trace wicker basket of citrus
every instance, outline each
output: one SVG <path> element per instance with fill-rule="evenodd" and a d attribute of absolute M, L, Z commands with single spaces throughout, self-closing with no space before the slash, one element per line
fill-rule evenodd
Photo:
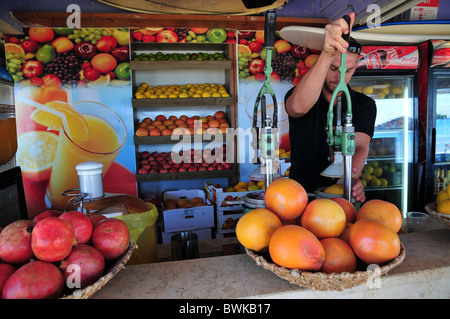
<path fill-rule="evenodd" d="M 304 188 L 297 182 L 286 177 L 272 182 L 266 190 L 265 198 L 266 208 L 255 209 L 245 214 L 238 222 L 236 229 L 236 235 L 239 241 L 246 249 L 247 254 L 260 266 L 293 284 L 316 290 L 341 290 L 360 285 L 377 276 L 384 275 L 403 261 L 406 253 L 397 233 L 402 226 L 402 216 L 399 210 L 394 204 L 381 200 L 369 200 L 357 212 L 351 203 L 341 198 L 319 198 L 309 202 Z M 367 244 L 370 239 L 371 245 Z"/>
<path fill-rule="evenodd" d="M 430 203 L 424 207 L 429 215 L 430 216 L 440 222 L 448 228 L 450 229 L 450 189 L 449 187 L 439 192 L 436 198 L 436 202 Z"/>

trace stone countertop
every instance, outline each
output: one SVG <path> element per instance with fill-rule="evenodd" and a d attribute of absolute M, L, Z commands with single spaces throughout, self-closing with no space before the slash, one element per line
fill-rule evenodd
<path fill-rule="evenodd" d="M 94 294 L 93 298 L 102 299 L 128 298 L 153 299 L 165 298 L 169 299 L 246 298 L 324 298 L 450 298 L 450 230 L 446 229 L 403 234 L 399 236 L 406 250 L 406 257 L 402 263 L 380 279 L 378 288 L 370 288 L 365 284 L 341 291 L 314 291 L 306 288 L 291 284 L 259 266 L 247 254 L 240 254 L 179 261 L 170 261 L 157 263 L 126 266 L 99 291 Z"/>

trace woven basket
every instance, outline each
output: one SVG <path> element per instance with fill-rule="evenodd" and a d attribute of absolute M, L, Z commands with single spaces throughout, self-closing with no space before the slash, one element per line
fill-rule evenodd
<path fill-rule="evenodd" d="M 346 272 L 338 274 L 334 273 L 330 274 L 326 274 L 322 272 L 314 272 L 302 271 L 298 269 L 289 269 L 275 264 L 266 260 L 264 256 L 246 248 L 247 254 L 260 266 L 267 270 L 271 271 L 279 277 L 286 280 L 292 284 L 298 285 L 304 287 L 314 290 L 329 291 L 341 291 L 345 289 L 354 287 L 363 284 L 376 277 L 387 274 L 387 272 L 399 265 L 405 259 L 405 249 L 402 243 L 399 256 L 395 258 L 387 264 L 380 267 L 376 267 L 372 269 L 364 271 L 357 271 L 352 273 Z"/>
<path fill-rule="evenodd" d="M 82 289 L 75 290 L 69 295 L 64 296 L 60 299 L 87 299 L 91 297 L 94 293 L 98 291 L 110 280 L 121 270 L 130 258 L 133 251 L 137 246 L 135 242 L 129 246 L 128 250 L 124 253 L 120 259 L 119 259 L 110 267 L 108 272 L 94 283 Z"/>
<path fill-rule="evenodd" d="M 448 228 L 450 229 L 450 215 L 448 214 L 440 213 L 436 211 L 437 207 L 437 205 L 436 201 L 425 206 L 425 208 L 427 212 L 429 215 L 430 216 L 443 224 Z"/>

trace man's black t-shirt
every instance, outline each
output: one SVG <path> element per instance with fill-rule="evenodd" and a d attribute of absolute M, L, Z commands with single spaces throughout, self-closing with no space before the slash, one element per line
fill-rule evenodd
<path fill-rule="evenodd" d="M 318 100 L 308 113 L 299 118 L 294 118 L 289 115 L 289 135 L 291 147 L 291 167 L 289 177 L 297 181 L 304 187 L 307 192 L 315 192 L 318 188 L 328 186 L 337 182 L 331 178 L 320 175 L 331 163 L 329 157 L 332 152 L 327 142 L 327 133 L 326 131 L 329 103 L 321 93 Z M 375 101 L 371 98 L 348 87 L 350 93 L 352 105 L 352 113 L 353 117 L 352 122 L 356 132 L 362 132 L 373 138 L 374 126 L 376 115 L 376 108 Z M 344 124 L 345 116 L 347 105 L 345 97 L 342 97 L 342 124 Z M 293 93 L 294 87 L 286 93 L 285 100 L 285 105 L 287 98 Z M 336 109 L 333 118 L 336 123 Z"/>

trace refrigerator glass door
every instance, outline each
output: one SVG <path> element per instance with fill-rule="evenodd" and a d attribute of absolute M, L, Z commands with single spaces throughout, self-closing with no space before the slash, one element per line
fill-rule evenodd
<path fill-rule="evenodd" d="M 435 127 L 436 131 L 435 138 L 435 154 L 432 155 L 435 157 L 435 183 L 434 194 L 436 195 L 441 191 L 447 187 L 450 180 L 450 74 L 445 75 L 437 75 L 436 80 L 435 102 L 436 100 Z"/>
<path fill-rule="evenodd" d="M 408 210 L 409 202 L 411 198 L 412 172 L 414 157 L 414 108 L 413 75 L 403 75 L 401 76 L 354 76 L 350 83 L 352 88 L 369 96 L 375 100 L 377 108 L 377 115 L 375 125 L 375 132 L 370 144 L 367 160 L 360 178 L 365 186 L 366 200 L 375 199 L 380 199 L 388 201 L 396 205 L 405 217 Z"/>

